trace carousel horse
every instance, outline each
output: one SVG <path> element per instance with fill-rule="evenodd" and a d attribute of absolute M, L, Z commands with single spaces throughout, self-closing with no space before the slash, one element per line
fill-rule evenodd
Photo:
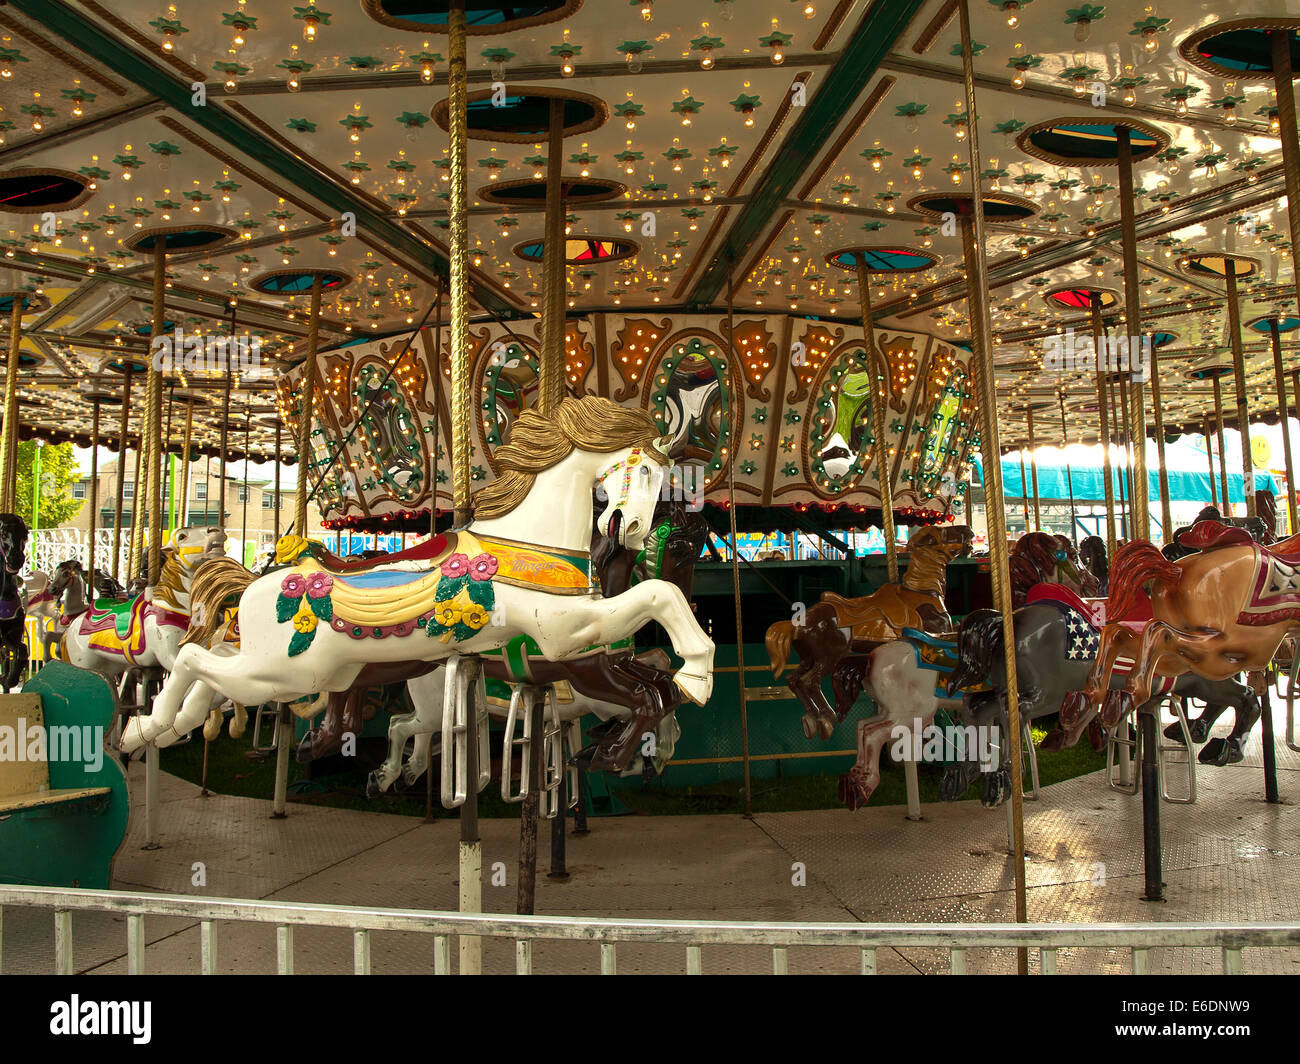
<path fill-rule="evenodd" d="M 1275 527 L 1275 505 L 1264 508 L 1263 498 L 1274 500 L 1272 494 L 1262 490 L 1256 493 L 1260 504 L 1259 517 L 1223 517 L 1216 506 L 1206 506 L 1200 511 L 1191 525 L 1177 529 L 1160 550 L 1167 560 L 1174 561 L 1193 553 L 1198 549 L 1189 545 L 1185 540 L 1185 535 L 1200 521 L 1211 521 L 1230 526 L 1245 529 L 1257 543 L 1271 544 L 1277 541 L 1271 530 Z"/>
<path fill-rule="evenodd" d="M 1100 710 L 1102 726 L 1111 727 L 1135 704 L 1148 702 L 1156 676 L 1171 677 L 1191 671 L 1211 681 L 1268 668 L 1284 639 L 1300 634 L 1300 534 L 1270 547 L 1256 542 L 1246 530 L 1212 521 L 1200 521 L 1180 536 L 1180 543 L 1196 552 L 1172 562 L 1150 543 L 1136 540 L 1117 553 L 1098 656 L 1082 690 L 1074 693 L 1062 713 L 1062 725 L 1074 728 Z M 1122 652 L 1136 661 L 1121 690 L 1111 690 L 1110 680 L 1116 659 Z"/>
<path fill-rule="evenodd" d="M 980 682 L 970 689 L 948 693 L 948 680 L 957 662 L 954 642 L 909 627 L 897 639 L 884 643 L 865 656 L 865 666 L 855 673 L 855 680 L 876 706 L 876 714 L 857 723 L 857 761 L 839 781 L 839 797 L 851 811 L 866 804 L 879 784 L 881 752 L 887 742 L 904 734 L 908 738 L 929 728 L 941 708 L 953 714 L 961 709 L 965 696 L 975 690 L 988 689 Z M 973 752 L 973 745 L 965 744 Z"/>
<path fill-rule="evenodd" d="M 44 657 L 48 661 L 57 658 L 62 638 L 69 625 L 89 609 L 89 604 L 86 600 L 86 584 L 81 563 L 75 558 L 62 561 L 47 580 L 44 589 L 29 598 L 27 615 L 49 620 L 54 623 L 42 633 Z"/>
<path fill-rule="evenodd" d="M 1087 536 L 1079 543 L 1078 552 L 1082 564 L 1098 582 L 1097 595 L 1105 595 L 1109 577 L 1109 562 L 1105 539 L 1099 536 Z"/>
<path fill-rule="evenodd" d="M 897 638 L 904 627 L 937 633 L 949 630 L 953 624 L 945 606 L 946 566 L 952 559 L 969 554 L 974 535 L 968 526 L 929 526 L 914 533 L 907 544 L 908 566 L 899 585 L 885 584 L 868 596 L 850 599 L 828 592 L 822 595 L 821 601 L 807 610 L 802 622 L 779 620 L 767 629 L 765 641 L 773 676 L 779 678 L 786 668 L 792 646 L 799 652 L 800 664 L 785 682 L 804 707 L 803 728 L 805 736 L 829 738 L 837 716 L 824 697 L 820 684 L 826 676 L 837 676 L 842 659 L 851 654 L 863 655 L 876 644 Z"/>
<path fill-rule="evenodd" d="M 0 686 L 6 693 L 21 682 L 25 674 L 28 661 L 24 605 L 22 599 L 23 583 L 19 575 L 26 561 L 27 527 L 20 516 L 10 513 L 0 514 Z"/>
<path fill-rule="evenodd" d="M 1086 604 L 1063 588 L 1043 585 L 1036 589 L 1029 603 L 1014 612 L 1012 620 L 1016 652 L 1016 668 L 1020 718 L 1025 724 L 1060 712 L 1064 701 L 1094 666 L 1100 635 Z M 983 735 L 996 724 L 1003 736 L 1008 734 L 1003 616 L 995 610 L 976 610 L 959 627 L 956 644 L 957 663 L 948 681 L 950 693 L 982 683 L 986 692 L 969 695 L 961 719 Z M 1204 700 L 1216 716 L 1229 706 L 1234 709 L 1237 723 L 1229 740 L 1216 740 L 1214 750 L 1203 751 L 1202 762 L 1220 764 L 1239 759 L 1244 738 L 1261 713 L 1261 702 L 1253 690 L 1227 677 L 1211 680 L 1188 673 L 1170 680 L 1153 693 L 1152 704 L 1143 708 L 1154 711 L 1165 695 Z M 948 770 L 940 789 L 941 798 L 953 801 L 965 792 L 981 768 L 965 761 Z M 981 801 L 990 806 L 1000 804 L 1010 795 L 1010 765 L 1004 764 L 995 771 L 985 771 Z M 1083 730 L 1056 728 L 1041 743 L 1042 750 L 1058 750 L 1076 743 Z M 1116 687 L 1124 683 L 1123 665 L 1110 678 Z"/>
<path fill-rule="evenodd" d="M 245 571 L 194 601 L 210 612 L 238 591 L 239 652 L 219 655 L 191 641 L 181 647 L 149 718 L 136 717 L 123 734 L 122 749 L 128 752 L 156 739 L 161 746 L 181 738 L 173 726 L 192 687 L 208 687 L 245 706 L 288 701 L 351 688 L 366 663 L 437 660 L 502 649 L 525 635 L 547 660 L 564 660 L 629 637 L 648 621 L 659 621 L 684 664 L 672 677 L 686 695 L 702 705 L 711 695 L 714 645 L 700 628 L 681 590 L 662 580 L 649 580 L 607 600 L 589 589 L 590 516 L 594 489 L 601 488 L 608 500 L 597 529 L 639 549 L 650 530 L 667 463 L 655 422 L 646 413 L 622 408 L 600 396 L 564 399 L 548 417 L 526 410 L 516 423 L 510 442 L 496 451 L 501 474 L 475 496 L 475 518 L 467 527 L 440 535 L 386 560 L 346 564 L 319 545 L 291 535 L 280 540 L 276 559 L 289 567 L 257 577 Z"/>
<path fill-rule="evenodd" d="M 1039 583 L 1057 583 L 1084 597 L 1097 595 L 1099 585 L 1096 576 L 1082 564 L 1079 552 L 1067 536 L 1036 531 L 1027 533 L 1018 539 L 1010 552 L 1009 561 L 1013 610 L 1025 605 L 1031 589 Z"/>
<path fill-rule="evenodd" d="M 407 681 L 407 689 L 413 708 L 411 713 L 393 716 L 389 731 L 389 755 L 383 766 L 372 773 L 367 785 L 367 795 L 372 797 L 387 790 L 390 785 L 400 793 L 416 783 L 428 768 L 433 736 L 441 732 L 446 670 L 440 666 L 425 674 Z M 624 775 L 657 776 L 671 757 L 681 730 L 673 714 L 666 715 L 655 721 L 648 731 L 636 722 L 634 709 L 619 702 L 601 700 L 584 695 L 574 687 L 570 701 L 558 700 L 556 709 L 562 725 L 592 713 L 610 725 L 607 736 L 602 725 L 592 730 L 598 741 L 575 756 L 588 771 L 595 767 L 593 755 L 602 746 L 635 727 L 635 743 L 624 765 L 612 764 L 605 770 Z M 671 665 L 666 651 L 656 648 L 637 656 L 644 667 L 667 673 Z M 499 719 L 507 717 L 508 700 L 489 698 L 489 713 Z M 655 754 L 647 762 L 638 751 L 648 733 L 655 736 Z M 403 763 L 402 756 L 407 739 L 415 739 L 410 756 Z"/>
<path fill-rule="evenodd" d="M 672 684 L 666 654 L 657 649 L 636 655 L 629 639 L 624 646 L 597 648 L 576 658 L 554 663 L 533 655 L 517 640 L 501 654 L 484 656 L 484 670 L 488 680 L 565 685 L 573 692 L 571 701 L 559 701 L 560 719 L 575 719 L 590 711 L 604 720 L 626 722 L 598 732 L 598 742 L 578 753 L 588 770 L 627 773 L 646 733 L 665 734 L 664 723 L 681 701 Z M 632 587 L 633 571 L 642 580 L 661 578 L 674 584 L 689 598 L 695 563 L 708 532 L 703 518 L 674 505 L 667 520 L 655 525 L 643 550 L 636 554 L 599 537 L 593 553 L 605 598 L 612 598 Z M 423 738 L 442 728 L 441 678 L 408 680 L 413 712 L 391 720 L 389 757 L 368 783 L 368 793 L 379 793 L 400 780 L 411 786 L 425 770 L 428 741 Z M 403 767 L 401 755 L 409 736 L 417 736 L 416 752 Z M 631 558 L 632 568 L 620 566 L 620 554 Z"/>
<path fill-rule="evenodd" d="M 225 532 L 220 527 L 185 527 L 176 530 L 169 543 L 157 585 L 122 603 L 99 600 L 65 631 L 62 642 L 63 657 L 73 665 L 95 671 L 110 681 L 131 667 L 160 667 L 169 672 L 191 619 L 190 586 L 201 564 L 224 556 Z"/>
<path fill-rule="evenodd" d="M 657 659 L 633 655 L 629 646 L 562 662 L 546 662 L 522 641 L 515 652 L 485 654 L 484 670 L 488 680 L 567 683 L 575 693 L 601 705 L 612 703 L 637 712 L 624 731 L 605 735 L 590 757 L 598 769 L 625 771 L 645 727 L 653 728 L 680 703 L 680 695 L 666 668 L 657 667 Z M 640 553 L 626 549 L 610 538 L 593 535 L 591 555 L 605 597 L 610 598 L 631 586 L 634 573 L 640 579 L 665 579 L 677 585 L 689 600 L 696 561 L 707 535 L 707 525 L 699 513 L 689 513 L 679 504 L 660 504 L 656 511 L 657 522 Z M 308 732 L 297 749 L 297 759 L 304 763 L 329 754 L 340 746 L 346 733 L 358 734 L 375 711 L 375 704 L 361 697 L 370 684 L 413 681 L 440 666 L 435 662 L 411 662 L 365 667 L 356 685 L 347 691 L 330 694 L 321 723 Z M 315 705 L 299 715 L 314 716 L 318 709 Z"/>

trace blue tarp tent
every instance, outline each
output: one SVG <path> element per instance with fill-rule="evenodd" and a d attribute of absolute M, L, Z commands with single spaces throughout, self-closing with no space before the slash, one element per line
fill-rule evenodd
<path fill-rule="evenodd" d="M 1040 499 L 1067 500 L 1072 487 L 1075 500 L 1100 500 L 1104 498 L 1104 471 L 1100 464 L 1102 453 L 1099 447 L 1071 448 L 1068 486 L 1063 452 L 1056 448 L 1040 448 L 1037 470 Z M 1209 503 L 1212 495 L 1207 454 L 1196 437 L 1186 437 L 1165 449 L 1171 502 Z M 1002 458 L 1004 496 L 1009 499 L 1032 496 L 1032 474 L 1027 453 L 1025 457 L 1025 475 L 1028 480 L 1028 488 L 1022 483 L 1020 453 L 1014 451 Z M 1244 501 L 1239 451 L 1235 458 L 1229 446 L 1228 475 L 1230 501 L 1240 503 Z M 1148 498 L 1159 499 L 1160 492 L 1154 443 L 1148 443 Z M 1269 472 L 1255 470 L 1255 487 L 1280 494 L 1280 486 Z M 1120 498 L 1121 473 L 1127 482 L 1127 472 L 1121 457 L 1113 468 L 1115 498 Z M 978 455 L 974 460 L 975 485 L 983 487 L 982 466 Z M 1214 495 L 1218 492 L 1217 459 Z"/>

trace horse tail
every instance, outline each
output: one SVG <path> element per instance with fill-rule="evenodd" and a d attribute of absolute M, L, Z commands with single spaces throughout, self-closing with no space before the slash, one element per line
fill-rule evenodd
<path fill-rule="evenodd" d="M 1138 604 L 1147 583 L 1154 581 L 1157 586 L 1170 586 L 1178 583 L 1182 575 L 1182 568 L 1169 560 L 1152 544 L 1138 540 L 1125 545 L 1117 550 L 1110 576 L 1107 621 L 1116 621 L 1128 616 Z"/>
<path fill-rule="evenodd" d="M 765 645 L 767 649 L 771 668 L 774 678 L 779 678 L 786 667 L 793 638 L 794 622 L 781 620 L 770 625 L 765 636 Z"/>
<path fill-rule="evenodd" d="M 191 622 L 181 645 L 192 643 L 207 646 L 223 622 L 227 603 L 232 597 L 236 600 L 257 577 L 237 561 L 227 558 L 218 558 L 204 563 L 197 570 L 190 588 Z"/>
<path fill-rule="evenodd" d="M 950 697 L 960 688 L 971 686 L 984 680 L 989 674 L 996 657 L 1003 653 L 1003 619 L 1000 612 L 990 609 L 979 609 L 969 614 L 959 627 L 957 641 L 957 664 L 949 675 L 947 690 Z"/>

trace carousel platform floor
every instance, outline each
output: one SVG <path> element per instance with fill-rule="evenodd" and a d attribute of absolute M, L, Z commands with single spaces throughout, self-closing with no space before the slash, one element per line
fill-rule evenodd
<path fill-rule="evenodd" d="M 548 836 L 542 838 L 537 912 L 550 914 L 745 920 L 1000 921 L 1015 918 L 1005 815 L 965 803 L 925 806 L 923 822 L 908 822 L 901 807 L 763 814 L 750 821 L 735 816 L 629 817 L 592 820 L 590 835 L 568 839 L 569 880 L 547 880 Z M 1221 769 L 1201 768 L 1196 805 L 1162 804 L 1166 903 L 1143 902 L 1140 799 L 1108 791 L 1099 773 L 1055 785 L 1025 807 L 1030 919 L 1077 921 L 1300 920 L 1300 756 L 1278 743 L 1280 806 L 1264 803 L 1258 728 L 1243 764 Z M 454 910 L 456 906 L 457 821 L 429 823 L 392 815 L 291 804 L 287 819 L 271 820 L 269 801 L 200 794 L 195 787 L 163 772 L 159 813 L 161 849 L 143 851 L 143 766 L 132 765 L 133 821 L 115 867 L 116 888 L 201 895 Z M 53 921 L 47 912 L 11 909 L 4 914 L 4 972 L 49 972 L 53 963 Z M 73 917 L 76 970 L 110 974 L 125 972 L 126 921 L 100 913 Z M 183 974 L 198 972 L 199 930 L 192 920 L 146 920 L 146 972 Z M 269 926 L 223 924 L 218 927 L 219 968 L 230 973 L 272 973 L 275 966 L 275 934 Z M 351 940 L 343 930 L 299 928 L 294 937 L 298 973 L 350 972 Z M 484 889 L 488 910 L 512 912 L 518 843 L 516 821 L 484 820 L 484 867 L 504 861 L 509 885 Z M 377 934 L 371 938 L 375 973 L 432 973 L 432 937 Z M 600 969 L 596 945 L 540 942 L 534 945 L 535 972 L 592 973 Z M 651 945 L 618 948 L 620 973 L 682 972 L 684 950 Z M 768 949 L 708 947 L 702 953 L 706 973 L 771 971 Z M 856 972 L 856 950 L 793 949 L 788 956 L 791 973 Z M 946 972 L 947 958 L 934 950 L 880 950 L 877 963 L 884 974 Z M 1151 955 L 1153 972 L 1218 972 L 1218 952 L 1157 949 Z M 1062 950 L 1061 972 L 1127 972 L 1127 951 Z M 1245 972 L 1300 974 L 1300 950 L 1247 950 Z M 1014 953 L 979 950 L 968 955 L 971 972 L 1013 972 Z M 513 943 L 487 940 L 485 971 L 513 972 Z M 793 863 L 806 865 L 807 886 L 792 886 Z M 1283 711 L 1275 706 L 1278 736 L 1283 735 Z M 193 884 L 201 863 L 207 884 Z"/>

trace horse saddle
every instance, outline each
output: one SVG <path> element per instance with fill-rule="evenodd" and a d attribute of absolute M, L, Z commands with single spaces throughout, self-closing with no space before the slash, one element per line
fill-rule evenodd
<path fill-rule="evenodd" d="M 407 562 L 417 562 L 435 564 L 455 551 L 458 535 L 454 532 L 432 536 L 424 542 L 400 552 L 346 561 L 318 544 L 313 552 L 313 557 L 324 570 L 332 575 L 351 576 L 370 571 L 379 566 L 389 566 Z"/>
<path fill-rule="evenodd" d="M 81 615 L 81 633 L 88 635 L 107 630 L 112 628 L 119 639 L 125 641 L 130 634 L 133 608 L 137 601 L 136 597 L 122 602 L 104 599 L 98 600 Z"/>
<path fill-rule="evenodd" d="M 912 645 L 918 668 L 937 673 L 934 692 L 937 697 L 947 698 L 947 680 L 958 664 L 957 645 L 955 641 L 934 636 L 914 628 L 904 627 L 899 634 Z M 990 686 L 982 681 L 959 689 L 961 694 L 990 691 Z"/>
<path fill-rule="evenodd" d="M 1246 528 L 1227 525 L 1218 521 L 1207 519 L 1196 523 L 1176 536 L 1179 545 L 1199 551 L 1204 551 L 1238 545 L 1256 545 L 1262 554 L 1290 566 L 1300 566 L 1300 533 L 1273 545 L 1259 544 Z"/>

